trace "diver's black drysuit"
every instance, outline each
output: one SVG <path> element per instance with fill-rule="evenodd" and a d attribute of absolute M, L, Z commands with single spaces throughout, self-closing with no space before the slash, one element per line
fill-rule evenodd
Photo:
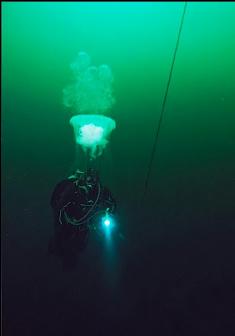
<path fill-rule="evenodd" d="M 75 267 L 77 254 L 83 250 L 87 244 L 90 230 L 88 225 L 91 219 L 100 213 L 102 213 L 107 209 L 109 209 L 111 213 L 115 211 L 116 204 L 111 194 L 108 189 L 100 185 L 98 181 L 88 183 L 86 179 L 81 178 L 79 179 L 73 176 L 64 180 L 57 184 L 52 194 L 50 204 L 53 210 L 54 218 L 54 236 L 49 243 L 49 253 L 56 255 L 62 258 L 64 267 Z"/>

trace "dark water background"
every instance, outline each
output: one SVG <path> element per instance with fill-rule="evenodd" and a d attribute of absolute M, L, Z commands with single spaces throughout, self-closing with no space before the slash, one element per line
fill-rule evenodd
<path fill-rule="evenodd" d="M 2 316 L 3 336 L 90 335 L 235 335 L 235 329 L 235 121 L 235 3 L 188 3 L 185 19 L 175 63 L 157 148 L 155 154 L 146 197 L 141 204 L 147 170 L 182 14 L 184 3 L 6 3 L 2 3 L 2 196 L 2 275 L 3 311 Z M 111 241 L 107 242 L 104 237 L 93 233 L 86 251 L 81 255 L 76 270 L 70 273 L 63 272 L 59 260 L 46 256 L 48 240 L 53 231 L 51 210 L 49 206 L 50 195 L 56 183 L 65 177 L 74 163 L 74 141 L 68 113 L 62 105 L 62 90 L 70 79 L 69 65 L 80 49 L 90 54 L 95 65 L 106 63 L 110 65 L 115 77 L 114 88 L 117 102 L 112 112 L 117 127 L 100 163 L 100 173 L 103 181 L 112 191 L 118 202 L 117 229 Z"/>

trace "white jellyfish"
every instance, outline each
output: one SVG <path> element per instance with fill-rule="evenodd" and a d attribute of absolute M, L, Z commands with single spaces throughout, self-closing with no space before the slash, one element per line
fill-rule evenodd
<path fill-rule="evenodd" d="M 76 144 L 80 145 L 85 153 L 89 154 L 90 158 L 94 159 L 101 155 L 104 149 L 108 143 L 111 132 L 116 128 L 116 124 L 114 120 L 108 117 L 101 115 L 91 115 L 80 115 L 74 116 L 70 119 L 70 123 L 74 130 L 75 140 Z"/>

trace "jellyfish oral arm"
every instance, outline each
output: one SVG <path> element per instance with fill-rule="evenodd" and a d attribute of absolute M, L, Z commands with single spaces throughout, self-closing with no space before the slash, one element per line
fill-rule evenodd
<path fill-rule="evenodd" d="M 91 146 L 96 143 L 98 144 L 99 143 L 102 141 L 104 130 L 102 127 L 94 125 L 95 124 L 88 124 L 86 125 L 85 125 L 80 128 L 80 132 L 79 143 L 87 146 Z"/>

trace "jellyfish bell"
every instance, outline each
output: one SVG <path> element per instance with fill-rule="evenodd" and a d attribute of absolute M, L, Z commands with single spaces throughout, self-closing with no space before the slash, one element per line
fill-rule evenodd
<path fill-rule="evenodd" d="M 105 148 L 109 141 L 108 140 L 111 133 L 116 127 L 116 123 L 112 118 L 105 116 L 101 115 L 89 114 L 86 115 L 84 114 L 74 116 L 70 119 L 70 123 L 74 130 L 75 140 L 76 144 L 81 146 L 84 152 L 88 152 L 91 159 L 94 159 L 102 154 Z"/>

